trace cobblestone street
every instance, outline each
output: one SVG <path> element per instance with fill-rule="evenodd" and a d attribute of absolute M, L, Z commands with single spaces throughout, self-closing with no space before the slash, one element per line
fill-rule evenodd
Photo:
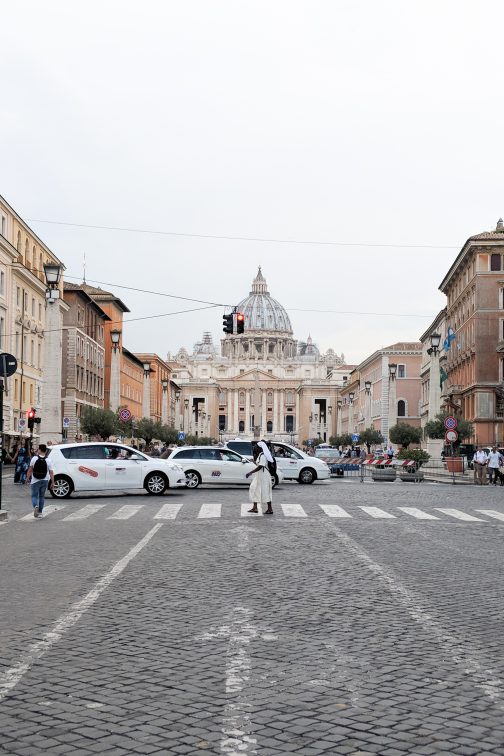
<path fill-rule="evenodd" d="M 247 489 L 204 488 L 169 493 L 165 496 L 74 496 L 60 503 L 48 498 L 43 521 L 32 518 L 26 490 L 4 480 L 10 521 L 0 526 L 1 581 L 0 754 L 134 754 L 338 754 L 400 756 L 404 754 L 504 754 L 504 687 L 502 581 L 503 567 L 504 491 L 499 488 L 333 480 L 308 486 L 287 482 L 275 491 L 273 518 L 247 515 Z"/>

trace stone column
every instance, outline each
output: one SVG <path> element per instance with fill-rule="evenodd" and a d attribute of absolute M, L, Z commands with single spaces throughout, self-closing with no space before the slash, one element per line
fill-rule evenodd
<path fill-rule="evenodd" d="M 280 434 L 283 434 L 285 430 L 285 390 L 281 389 L 279 393 L 279 420 L 278 425 Z"/>
<path fill-rule="evenodd" d="M 227 389 L 227 422 L 226 431 L 231 433 L 233 422 L 232 391 L 231 389 Z"/>
<path fill-rule="evenodd" d="M 388 432 L 387 430 L 388 441 L 390 444 L 390 429 L 397 424 L 397 389 L 396 378 L 389 377 L 389 399 L 388 422 Z"/>
<path fill-rule="evenodd" d="M 441 391 L 440 382 L 440 375 L 439 352 L 436 354 L 432 353 L 430 360 L 429 387 L 428 420 L 435 420 L 435 416 L 440 410 Z M 441 458 L 441 454 L 444 444 L 442 439 L 429 439 L 427 441 L 427 450 L 433 460 Z"/>
<path fill-rule="evenodd" d="M 275 434 L 278 433 L 278 390 L 274 388 L 273 397 L 273 431 Z"/>
<path fill-rule="evenodd" d="M 235 435 L 238 435 L 239 423 L 239 393 L 238 389 L 234 389 L 234 421 Z"/>
<path fill-rule="evenodd" d="M 162 397 L 161 420 L 161 425 L 168 425 L 168 419 L 169 414 L 168 409 L 169 398 L 168 393 L 168 389 L 162 389 Z"/>
<path fill-rule="evenodd" d="M 47 301 L 45 316 L 44 341 L 44 359 L 42 393 L 42 397 L 40 414 L 41 418 L 39 443 L 46 443 L 50 440 L 54 443 L 60 443 L 62 439 L 62 408 L 61 404 L 62 382 L 62 341 L 63 313 L 61 300 Z M 22 391 L 22 384 L 19 389 Z"/>
<path fill-rule="evenodd" d="M 266 426 L 267 419 L 267 393 L 266 389 L 262 389 L 262 400 L 261 423 L 261 436 L 265 436 L 267 425 Z"/>
<path fill-rule="evenodd" d="M 142 412 L 142 416 L 146 418 L 150 418 L 151 414 L 150 400 L 151 388 L 150 381 L 151 383 L 150 374 L 148 371 L 144 371 L 143 391 Z"/>
<path fill-rule="evenodd" d="M 245 401 L 245 430 L 246 434 L 250 434 L 250 420 L 251 410 L 250 412 L 251 403 L 250 390 L 246 388 Z"/>
<path fill-rule="evenodd" d="M 295 403 L 295 413 L 294 428 L 295 434 L 297 434 L 298 435 L 299 427 L 300 400 L 299 394 L 296 390 L 295 398 L 296 396 Z M 301 439 L 300 440 L 298 436 L 298 438 L 298 444 Z"/>
<path fill-rule="evenodd" d="M 110 390 L 109 397 L 109 408 L 116 413 L 120 405 L 120 371 L 121 357 L 120 346 L 116 349 L 112 349 L 111 354 Z"/>

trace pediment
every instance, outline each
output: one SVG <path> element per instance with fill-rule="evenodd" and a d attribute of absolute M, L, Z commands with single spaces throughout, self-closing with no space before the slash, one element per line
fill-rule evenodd
<path fill-rule="evenodd" d="M 265 379 L 271 382 L 278 382 L 282 380 L 264 370 L 260 369 L 249 369 L 235 377 L 227 380 L 240 381 L 244 381 L 249 382 L 255 379 L 257 374 L 260 381 Z"/>

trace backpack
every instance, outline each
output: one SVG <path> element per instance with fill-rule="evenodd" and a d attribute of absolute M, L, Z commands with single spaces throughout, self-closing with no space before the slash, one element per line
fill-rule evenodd
<path fill-rule="evenodd" d="M 33 477 L 38 480 L 42 480 L 46 478 L 48 470 L 47 462 L 45 458 L 39 456 L 36 461 L 33 468 Z"/>

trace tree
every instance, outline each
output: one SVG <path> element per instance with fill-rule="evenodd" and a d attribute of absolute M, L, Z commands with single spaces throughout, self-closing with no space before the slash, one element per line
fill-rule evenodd
<path fill-rule="evenodd" d="M 370 449 L 371 445 L 382 444 L 384 440 L 382 435 L 379 431 L 375 429 L 370 427 L 365 429 L 360 435 L 360 441 L 367 446 L 368 453 L 370 453 Z"/>
<path fill-rule="evenodd" d="M 435 439 L 444 439 L 445 437 L 446 430 L 444 426 L 444 420 L 449 416 L 449 412 L 441 412 L 436 415 L 436 419 L 427 422 L 424 428 L 424 434 L 426 438 Z M 458 422 L 456 430 L 458 434 L 457 446 L 463 440 L 470 438 L 474 435 L 474 428 L 472 423 L 463 418 L 457 418 Z"/>
<path fill-rule="evenodd" d="M 398 452 L 397 457 L 399 459 L 406 459 L 416 461 L 415 470 L 430 459 L 430 455 L 425 451 L 421 449 L 415 449 L 411 450 L 403 449 Z"/>
<path fill-rule="evenodd" d="M 98 437 L 105 441 L 117 431 L 117 415 L 110 410 L 91 407 L 83 407 L 81 417 L 81 428 L 82 432 L 92 437 Z"/>
<path fill-rule="evenodd" d="M 334 436 L 329 439 L 329 443 L 333 446 L 339 447 L 352 446 L 352 438 L 351 434 L 343 434 L 339 436 Z"/>
<path fill-rule="evenodd" d="M 407 449 L 411 443 L 420 443 L 422 436 L 422 429 L 405 423 L 398 423 L 398 424 L 389 429 L 389 436 L 391 441 L 396 444 L 400 444 L 403 448 Z"/>
<path fill-rule="evenodd" d="M 136 425 L 135 431 L 137 437 L 142 438 L 148 447 L 154 438 L 160 439 L 163 433 L 162 426 L 158 423 L 149 418 L 142 418 Z"/>
<path fill-rule="evenodd" d="M 303 446 L 311 446 L 315 447 L 321 444 L 322 443 L 324 443 L 322 438 L 318 437 L 317 438 L 307 439 L 302 442 Z"/>

